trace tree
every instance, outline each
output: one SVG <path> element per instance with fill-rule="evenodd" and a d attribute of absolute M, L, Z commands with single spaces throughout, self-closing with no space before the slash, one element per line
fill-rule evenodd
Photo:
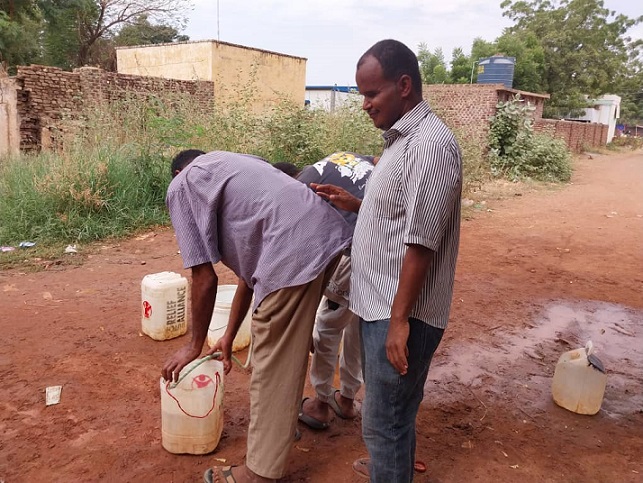
<path fill-rule="evenodd" d="M 628 68 L 628 72 L 619 79 L 617 88 L 614 91 L 621 97 L 620 120 L 626 124 L 640 124 L 643 120 L 643 69 L 641 60 L 637 57 L 633 57 Z"/>
<path fill-rule="evenodd" d="M 472 59 L 464 54 L 462 48 L 458 47 L 453 50 L 452 55 L 450 77 L 451 83 L 462 84 L 471 83 Z"/>
<path fill-rule="evenodd" d="M 142 45 L 166 43 L 189 40 L 189 37 L 185 35 L 180 35 L 177 29 L 168 25 L 154 25 L 149 22 L 147 15 L 142 15 L 133 22 L 124 26 L 115 37 L 114 41 L 117 46 L 125 46 Z"/>
<path fill-rule="evenodd" d="M 43 16 L 42 57 L 43 63 L 67 69 L 78 66 L 78 53 L 83 40 L 81 33 L 86 25 L 92 24 L 98 17 L 98 4 L 92 0 L 40 0 L 39 5 Z"/>
<path fill-rule="evenodd" d="M 493 42 L 489 42 L 477 37 L 472 44 L 472 61 L 478 62 L 482 58 L 498 55 L 502 55 L 515 58 L 513 88 L 531 92 L 542 92 L 546 89 L 543 84 L 545 61 L 544 50 L 533 33 L 520 34 L 509 32 L 505 32 Z M 475 69 L 473 80 L 477 80 L 477 69 Z"/>
<path fill-rule="evenodd" d="M 188 40 L 186 36 L 179 35 L 179 29 L 184 25 L 186 11 L 191 7 L 191 0 L 0 0 L 0 61 L 11 66 L 36 62 L 68 69 L 88 64 L 97 65 L 109 69 L 115 66 L 114 44 L 117 38 L 121 45 L 142 44 Z"/>
<path fill-rule="evenodd" d="M 545 86 L 543 81 L 545 70 L 545 55 L 544 50 L 536 37 L 533 33 L 519 34 L 506 32 L 496 40 L 496 50 L 516 59 L 514 74 L 514 79 L 513 88 L 536 93 L 545 91 Z"/>
<path fill-rule="evenodd" d="M 39 40 L 41 14 L 35 1 L 10 1 L 0 1 L 0 64 L 5 65 L 9 71 L 13 74 L 13 66 L 20 64 L 36 63 L 40 57 Z"/>
<path fill-rule="evenodd" d="M 423 83 L 428 84 L 441 84 L 449 82 L 449 75 L 442 50 L 441 48 L 436 48 L 432 54 L 424 42 L 418 45 L 418 55 L 417 55 L 420 66 L 420 71 Z"/>
<path fill-rule="evenodd" d="M 519 1 L 505 0 L 501 5 L 504 15 L 515 22 L 506 33 L 522 36 L 531 34 L 542 47 L 545 60 L 542 85 L 551 96 L 546 115 L 563 116 L 575 113 L 587 106 L 586 98 L 599 96 L 617 88 L 619 80 L 627 76 L 628 62 L 632 50 L 638 47 L 626 35 L 627 31 L 642 21 L 643 17 L 633 19 L 605 8 L 603 0 L 543 0 Z"/>
<path fill-rule="evenodd" d="M 81 43 L 79 48 L 77 64 L 84 65 L 91 62 L 92 56 L 96 54 L 93 50 L 99 40 L 111 34 L 116 30 L 124 26 L 136 22 L 142 15 L 151 20 L 170 26 L 182 28 L 185 21 L 185 13 L 191 6 L 191 0 L 95 0 L 98 9 L 96 18 L 89 22 L 83 22 L 79 23 Z"/>

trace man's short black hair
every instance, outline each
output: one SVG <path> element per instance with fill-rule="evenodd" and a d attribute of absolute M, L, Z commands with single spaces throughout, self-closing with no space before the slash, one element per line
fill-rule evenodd
<path fill-rule="evenodd" d="M 174 177 L 195 159 L 199 156 L 206 154 L 205 152 L 200 150 L 194 149 L 190 149 L 179 152 L 173 159 L 171 165 L 171 171 L 172 177 Z"/>
<path fill-rule="evenodd" d="M 371 56 L 375 58 L 381 65 L 384 78 L 391 81 L 396 81 L 403 75 L 408 75 L 411 79 L 413 87 L 413 91 L 417 94 L 422 95 L 422 81 L 417 56 L 404 44 L 396 40 L 388 39 L 377 42 L 362 55 L 357 64 L 358 69 L 367 57 Z"/>
<path fill-rule="evenodd" d="M 295 164 L 287 162 L 278 162 L 272 165 L 286 174 L 294 178 L 298 176 L 301 171 Z"/>

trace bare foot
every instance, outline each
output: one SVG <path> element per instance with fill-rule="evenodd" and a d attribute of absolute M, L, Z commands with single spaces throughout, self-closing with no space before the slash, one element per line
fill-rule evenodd
<path fill-rule="evenodd" d="M 354 400 L 343 396 L 338 389 L 333 395 L 333 396 L 340 410 L 341 411 L 337 414 L 344 419 L 353 419 L 358 416 L 358 412 L 354 404 Z"/>
<path fill-rule="evenodd" d="M 276 480 L 262 477 L 256 474 L 243 465 L 244 466 L 239 466 L 215 467 L 205 472 L 204 479 L 206 483 L 228 483 L 233 480 L 237 483 L 269 483 L 276 482 Z"/>
<path fill-rule="evenodd" d="M 302 407 L 302 411 L 305 415 L 309 416 L 322 423 L 328 424 L 332 419 L 332 413 L 330 405 L 321 401 L 317 397 L 313 398 L 307 398 L 303 403 Z"/>

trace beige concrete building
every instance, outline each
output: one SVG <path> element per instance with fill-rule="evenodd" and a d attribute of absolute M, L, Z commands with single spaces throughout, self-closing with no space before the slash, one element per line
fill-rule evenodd
<path fill-rule="evenodd" d="M 254 107 L 261 109 L 274 104 L 278 100 L 287 98 L 299 105 L 304 106 L 306 63 L 307 59 L 218 41 L 206 40 L 132 47 L 121 47 L 117 49 L 117 69 L 119 73 L 144 76 L 150 76 L 184 80 L 205 80 L 214 82 L 215 100 L 226 103 L 242 101 L 251 97 Z"/>

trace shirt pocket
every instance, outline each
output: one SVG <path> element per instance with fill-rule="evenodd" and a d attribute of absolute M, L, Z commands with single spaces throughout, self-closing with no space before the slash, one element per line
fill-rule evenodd
<path fill-rule="evenodd" d="M 388 174 L 385 176 L 380 176 L 374 185 L 368 188 L 373 189 L 373 214 L 376 218 L 393 219 L 398 219 L 402 217 L 404 212 L 404 194 L 402 189 L 400 176 Z"/>

